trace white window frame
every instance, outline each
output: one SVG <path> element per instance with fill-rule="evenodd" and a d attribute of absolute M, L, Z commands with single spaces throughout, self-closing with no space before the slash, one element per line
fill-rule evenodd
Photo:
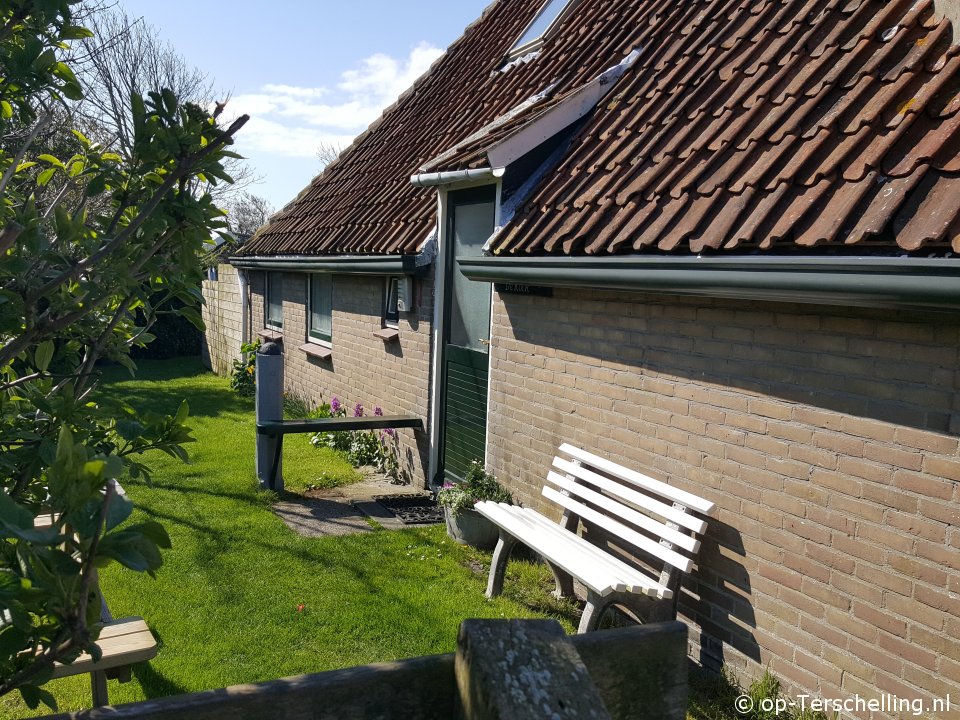
<path fill-rule="evenodd" d="M 329 273 L 312 273 L 307 276 L 307 341 L 332 349 L 333 311 L 333 276 Z M 319 330 L 315 331 L 313 325 L 314 305 L 316 290 L 314 281 L 318 278 L 326 278 L 326 291 L 329 295 L 329 323 L 330 331 L 326 334 Z"/>
<path fill-rule="evenodd" d="M 577 4 L 578 0 L 545 0 L 543 5 L 526 27 L 508 53 L 506 58 L 508 62 L 539 49 L 545 40 L 566 17 L 573 7 Z M 527 34 L 543 15 L 553 4 L 562 5 L 554 18 L 541 34 L 522 43 Z"/>
<path fill-rule="evenodd" d="M 275 271 L 267 271 L 265 275 L 264 296 L 264 327 L 282 332 L 283 322 L 283 273 Z M 276 294 L 280 297 L 275 298 L 276 304 L 279 308 L 280 318 L 277 323 L 275 318 L 271 319 L 271 297 Z"/>
<path fill-rule="evenodd" d="M 401 276 L 390 276 L 386 277 L 382 319 L 383 327 L 388 328 L 399 329 L 399 320 L 400 314 L 398 306 L 400 287 L 402 280 Z M 391 303 L 394 311 L 391 314 Z"/>

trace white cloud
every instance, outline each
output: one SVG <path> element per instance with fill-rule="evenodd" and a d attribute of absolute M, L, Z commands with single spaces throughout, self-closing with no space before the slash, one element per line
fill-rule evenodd
<path fill-rule="evenodd" d="M 335 87 L 302 87 L 279 84 L 265 84 L 256 92 L 234 96 L 229 103 L 230 110 L 237 114 L 248 113 L 251 117 L 238 139 L 241 153 L 244 147 L 269 153 L 291 157 L 312 157 L 321 144 L 344 147 L 372 122 L 442 54 L 442 50 L 421 42 L 404 58 L 394 58 L 380 52 L 364 59 L 354 68 L 344 71 Z"/>

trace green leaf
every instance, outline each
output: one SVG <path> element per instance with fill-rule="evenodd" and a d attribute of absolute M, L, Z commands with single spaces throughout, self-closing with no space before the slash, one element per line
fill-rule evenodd
<path fill-rule="evenodd" d="M 38 71 L 43 71 L 48 69 L 56 63 L 56 56 L 54 50 L 49 48 L 41 53 L 33 62 L 33 68 Z"/>
<path fill-rule="evenodd" d="M 183 424 L 189 416 L 189 406 L 187 401 L 183 400 L 180 405 L 176 414 L 174 418 L 174 422 L 178 424 Z"/>
<path fill-rule="evenodd" d="M 125 495 L 115 494 L 112 498 L 109 506 L 106 521 L 106 531 L 112 530 L 126 520 L 131 514 L 133 510 L 133 503 Z"/>
<path fill-rule="evenodd" d="M 4 119 L 8 119 L 12 118 L 13 114 L 13 108 L 11 104 L 6 100 L 2 100 L 0 103 L 0 115 Z"/>
<path fill-rule="evenodd" d="M 46 186 L 55 173 L 56 168 L 51 167 L 44 170 L 38 175 L 37 180 L 38 185 L 42 186 Z"/>
<path fill-rule="evenodd" d="M 41 372 L 45 372 L 48 368 L 55 352 L 55 344 L 53 340 L 46 340 L 38 345 L 34 353 L 34 362 L 37 369 Z"/>
<path fill-rule="evenodd" d="M 57 711 L 57 706 L 56 701 L 53 695 L 48 691 L 40 687 L 32 685 L 24 685 L 19 688 L 22 697 L 26 705 L 32 710 L 36 709 L 41 702 L 52 710 Z"/>
<path fill-rule="evenodd" d="M 33 529 L 34 516 L 29 510 L 15 502 L 6 492 L 0 492 L 0 523 L 11 529 Z"/>
<path fill-rule="evenodd" d="M 50 154 L 45 153 L 37 156 L 38 159 L 60 168 L 65 168 L 64 164 L 61 160 L 54 156 Z"/>
<path fill-rule="evenodd" d="M 87 28 L 75 25 L 68 25 L 63 27 L 60 34 L 61 39 L 66 40 L 72 40 L 83 39 L 93 37 L 94 33 Z"/>

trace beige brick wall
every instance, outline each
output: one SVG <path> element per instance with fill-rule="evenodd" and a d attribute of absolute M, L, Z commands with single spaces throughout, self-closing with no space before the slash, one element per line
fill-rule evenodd
<path fill-rule="evenodd" d="M 351 408 L 360 402 L 369 416 L 379 404 L 385 415 L 412 414 L 422 417 L 426 429 L 429 408 L 431 325 L 433 309 L 432 276 L 415 280 L 416 312 L 400 314 L 399 342 L 386 342 L 372 334 L 382 328 L 382 309 L 385 281 L 384 277 L 333 275 L 332 358 L 324 361 L 310 356 L 300 348 L 307 340 L 306 311 L 307 275 L 302 273 L 284 273 L 283 292 L 283 340 L 285 360 L 285 391 L 310 398 L 316 403 L 328 402 L 335 396 Z M 427 483 L 428 443 L 426 433 L 403 429 L 398 431 L 397 454 L 404 480 L 424 487 Z M 263 291 L 264 273 L 251 273 L 252 306 L 251 315 L 254 334 L 264 327 Z"/>
<path fill-rule="evenodd" d="M 828 698 L 878 698 L 884 693 L 930 701 L 951 692 L 954 708 L 960 700 L 960 468 L 957 434 L 960 429 L 960 319 L 955 315 L 927 315 L 729 301 L 681 300 L 629 294 L 557 290 L 554 298 L 503 295 L 495 299 L 491 361 L 490 455 L 492 468 L 526 504 L 540 505 L 539 492 L 551 457 L 560 443 L 568 440 L 713 499 L 719 509 L 701 553 L 698 571 L 686 582 L 680 610 L 691 623 L 693 656 L 713 668 L 723 661 L 748 677 L 768 666 L 794 694 L 807 691 Z"/>
<path fill-rule="evenodd" d="M 218 375 L 227 375 L 231 372 L 233 360 L 239 359 L 242 340 L 242 302 L 238 280 L 238 271 L 230 264 L 220 264 L 218 268 L 218 281 L 204 280 L 202 284 L 202 292 L 206 303 L 201 311 L 206 328 L 202 350 L 204 362 Z"/>

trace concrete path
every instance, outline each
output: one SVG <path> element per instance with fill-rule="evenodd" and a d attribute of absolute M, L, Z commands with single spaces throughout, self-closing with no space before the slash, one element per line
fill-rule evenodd
<path fill-rule="evenodd" d="M 361 482 L 325 491 L 321 497 L 306 497 L 294 500 L 288 499 L 275 503 L 273 509 L 286 525 L 299 534 L 309 537 L 340 536 L 344 535 L 371 532 L 374 527 L 367 518 L 387 529 L 400 529 L 406 526 L 392 513 L 373 499 L 378 496 L 406 494 L 416 495 L 423 494 L 423 490 L 410 486 L 393 484 L 383 476 L 371 475 Z"/>

